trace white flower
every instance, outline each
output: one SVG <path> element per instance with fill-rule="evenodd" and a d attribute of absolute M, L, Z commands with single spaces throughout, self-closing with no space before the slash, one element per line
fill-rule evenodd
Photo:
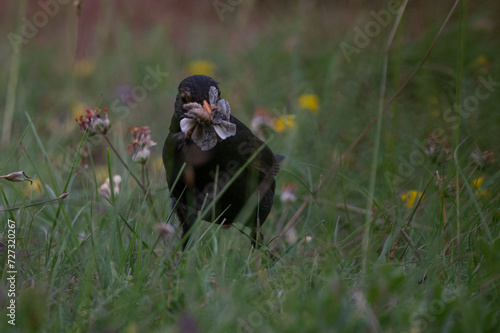
<path fill-rule="evenodd" d="M 136 125 L 133 129 L 129 127 L 129 131 L 132 133 L 133 139 L 132 143 L 127 146 L 133 160 L 135 162 L 143 164 L 147 162 L 151 152 L 150 148 L 157 144 L 151 138 L 151 130 L 146 126 L 140 127 Z"/>
<path fill-rule="evenodd" d="M 295 191 L 297 186 L 293 183 L 282 184 L 282 191 L 280 196 L 280 200 L 285 204 L 289 204 L 295 202 L 297 198 Z"/>
<path fill-rule="evenodd" d="M 295 228 L 290 228 L 285 234 L 285 239 L 287 243 L 291 245 L 295 243 L 296 242 L 298 237 L 297 238 L 297 233 Z"/>
<path fill-rule="evenodd" d="M 105 197 L 109 199 L 110 199 L 111 195 L 111 191 L 110 182 L 109 178 L 106 178 L 106 179 L 101 185 L 98 190 L 99 193 Z M 115 195 L 118 195 L 121 189 L 121 188 L 120 184 L 122 180 L 121 176 L 117 175 L 114 175 L 116 176 L 113 176 L 113 190 Z"/>

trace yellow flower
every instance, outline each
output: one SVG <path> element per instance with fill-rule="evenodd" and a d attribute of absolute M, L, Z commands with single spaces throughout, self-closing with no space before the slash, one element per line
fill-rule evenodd
<path fill-rule="evenodd" d="M 43 192 L 43 186 L 39 178 L 35 178 L 37 179 L 34 179 L 32 184 L 28 184 L 26 182 L 25 185 L 21 187 L 21 192 L 27 197 L 31 195 L 31 189 L 33 192 L 33 194 L 39 194 Z"/>
<path fill-rule="evenodd" d="M 271 128 L 275 131 L 279 133 L 281 133 L 285 131 L 285 125 L 284 121 L 280 118 L 274 118 L 271 123 Z"/>
<path fill-rule="evenodd" d="M 308 110 L 314 114 L 318 113 L 319 105 L 319 98 L 317 95 L 313 94 L 304 94 L 299 97 L 298 102 L 299 107 L 303 109 Z"/>
<path fill-rule="evenodd" d="M 472 62 L 472 67 L 478 70 L 479 72 L 484 74 L 490 72 L 491 68 L 491 65 L 486 56 L 481 54 Z"/>
<path fill-rule="evenodd" d="M 188 69 L 189 75 L 194 75 L 201 74 L 213 77 L 216 67 L 215 63 L 211 61 L 203 60 L 197 60 L 190 62 L 188 65 Z"/>
<path fill-rule="evenodd" d="M 417 198 L 419 201 L 423 194 L 419 192 L 414 190 L 410 190 L 405 193 L 400 195 L 402 201 L 406 203 L 405 204 L 408 209 L 412 208 Z"/>
<path fill-rule="evenodd" d="M 294 128 L 295 126 L 295 115 L 286 115 L 282 117 L 282 119 L 286 127 L 290 128 Z"/>
<path fill-rule="evenodd" d="M 88 59 L 82 59 L 78 61 L 77 61 L 74 68 L 75 74 L 77 76 L 82 77 L 86 77 L 92 74 L 94 71 L 96 67 L 95 63 Z"/>
<path fill-rule="evenodd" d="M 483 197 L 488 195 L 488 191 L 486 190 L 481 190 L 482 185 L 484 181 L 484 177 L 479 177 L 475 179 L 473 179 L 471 184 L 473 189 L 474 189 L 475 194 L 478 195 L 483 196 Z"/>
<path fill-rule="evenodd" d="M 489 64 L 488 60 L 485 55 L 479 55 L 475 60 L 475 62 L 477 65 L 484 66 Z"/>
<path fill-rule="evenodd" d="M 295 126 L 295 115 L 284 115 L 277 118 L 273 118 L 271 121 L 271 125 L 270 125 L 273 130 L 278 133 L 283 133 L 286 129 L 287 128 L 294 128 Z"/>
<path fill-rule="evenodd" d="M 480 177 L 475 179 L 472 181 L 472 187 L 476 189 L 479 189 L 481 187 L 484 180 L 484 177 Z"/>

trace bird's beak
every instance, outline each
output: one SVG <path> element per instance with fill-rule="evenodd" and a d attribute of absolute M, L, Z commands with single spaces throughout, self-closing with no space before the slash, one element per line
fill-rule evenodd
<path fill-rule="evenodd" d="M 203 108 L 206 112 L 210 114 L 212 113 L 212 109 L 209 103 L 205 100 L 203 102 Z"/>

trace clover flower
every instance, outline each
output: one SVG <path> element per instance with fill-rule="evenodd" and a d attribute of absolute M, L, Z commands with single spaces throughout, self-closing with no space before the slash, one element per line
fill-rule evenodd
<path fill-rule="evenodd" d="M 98 108 L 90 109 L 85 109 L 85 114 L 75 119 L 78 124 L 83 131 L 88 131 L 90 136 L 97 134 L 106 134 L 111 126 L 111 124 L 108 118 L 107 112 L 108 112 L 107 108 L 102 107 L 102 110 Z M 103 111 L 103 116 L 101 116 L 101 111 Z"/>
<path fill-rule="evenodd" d="M 109 176 L 101 185 L 98 189 L 98 192 L 105 197 L 109 199 L 111 198 L 111 189 Z M 121 189 L 121 188 L 120 184 L 122 180 L 121 176 L 117 175 L 116 175 L 114 176 L 113 177 L 113 189 L 114 195 L 118 195 Z"/>
<path fill-rule="evenodd" d="M 153 226 L 155 230 L 162 239 L 167 240 L 169 235 L 175 233 L 176 229 L 175 228 L 172 224 L 168 223 L 159 223 Z"/>
<path fill-rule="evenodd" d="M 157 144 L 151 138 L 151 131 L 148 126 L 139 127 L 137 124 L 133 129 L 129 126 L 129 130 L 132 134 L 133 140 L 132 144 L 128 144 L 127 148 L 132 158 L 135 162 L 143 164 L 147 162 L 151 152 L 150 148 Z"/>
<path fill-rule="evenodd" d="M 291 245 L 297 242 L 298 237 L 296 229 L 293 227 L 292 226 L 285 234 L 285 241 L 289 244 Z"/>
<path fill-rule="evenodd" d="M 296 185 L 295 184 L 291 182 L 292 183 L 287 183 L 282 185 L 282 191 L 280 197 L 281 202 L 285 204 L 290 204 L 296 201 L 297 199 L 296 192 L 295 194 L 296 189 Z"/>
<path fill-rule="evenodd" d="M 451 152 L 451 148 L 448 142 L 435 133 L 431 133 L 425 140 L 425 154 L 431 158 L 435 162 L 444 160 L 444 161 L 448 160 L 452 158 Z"/>
<path fill-rule="evenodd" d="M 272 123 L 273 119 L 266 109 L 262 107 L 259 107 L 255 109 L 251 122 L 250 126 L 253 132 L 257 133 L 258 137 L 261 139 L 265 138 L 264 137 L 264 133 L 265 129 L 270 128 Z"/>
<path fill-rule="evenodd" d="M 472 151 L 470 155 L 470 156 L 476 165 L 481 168 L 486 166 L 488 165 L 492 165 L 496 163 L 496 157 L 494 149 L 482 151 L 479 148 L 475 147 Z"/>

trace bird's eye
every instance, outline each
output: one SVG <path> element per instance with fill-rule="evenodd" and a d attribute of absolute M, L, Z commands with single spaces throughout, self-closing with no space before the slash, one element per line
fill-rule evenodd
<path fill-rule="evenodd" d="M 181 91 L 180 94 L 181 99 L 184 104 L 186 104 L 190 102 L 190 98 L 188 94 L 189 93 L 187 93 L 183 91 Z"/>

